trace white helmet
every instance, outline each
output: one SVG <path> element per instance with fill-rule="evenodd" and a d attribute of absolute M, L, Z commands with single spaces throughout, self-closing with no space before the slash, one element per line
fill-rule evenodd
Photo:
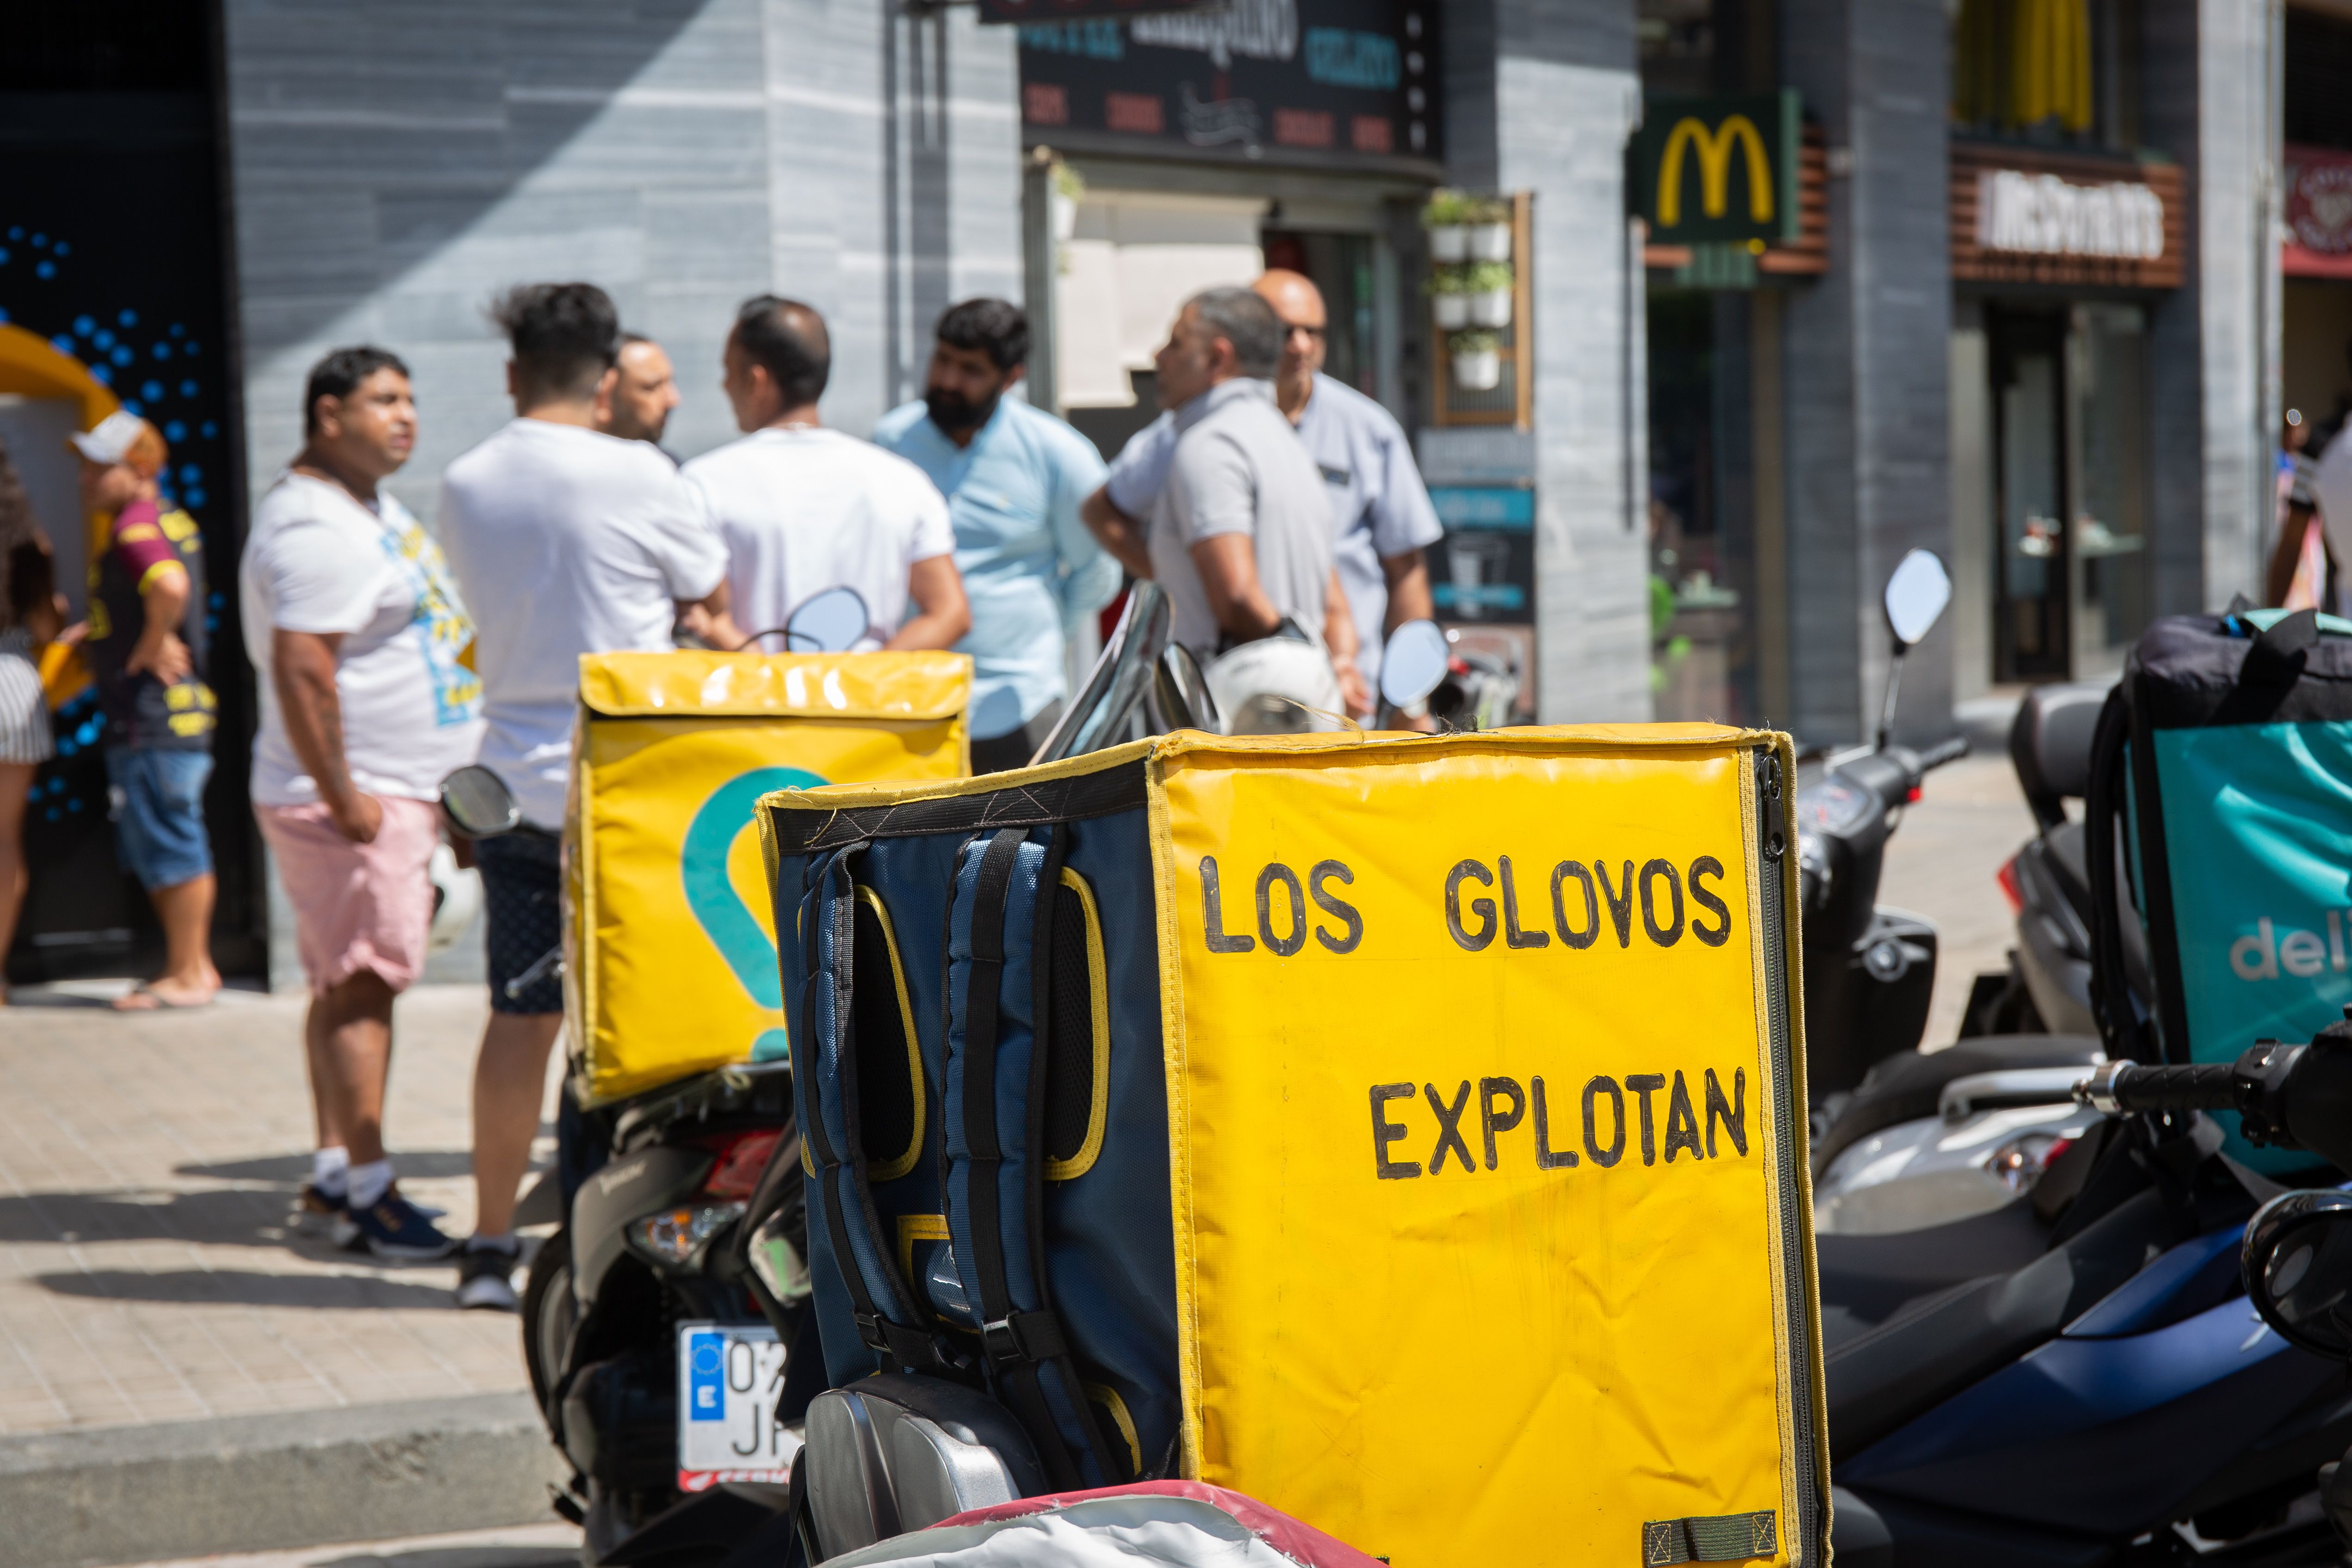
<path fill-rule="evenodd" d="M 1342 729 L 1343 700 L 1328 657 L 1320 645 L 1281 634 L 1241 645 L 1216 659 L 1205 672 L 1205 679 L 1224 723 L 1224 732 L 1232 735 L 1294 733 Z"/>

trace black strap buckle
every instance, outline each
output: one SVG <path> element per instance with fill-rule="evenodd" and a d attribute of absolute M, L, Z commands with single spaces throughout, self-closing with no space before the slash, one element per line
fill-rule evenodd
<path fill-rule="evenodd" d="M 991 1359 L 1000 1363 L 1014 1362 L 1041 1363 L 1067 1354 L 1067 1345 L 1055 1314 L 1050 1310 L 1024 1313 L 1009 1313 L 1006 1318 L 982 1325 L 982 1342 Z"/>
<path fill-rule="evenodd" d="M 937 1343 L 927 1331 L 900 1325 L 877 1314 L 852 1313 L 861 1342 L 890 1363 L 913 1370 L 932 1370 L 945 1364 Z"/>

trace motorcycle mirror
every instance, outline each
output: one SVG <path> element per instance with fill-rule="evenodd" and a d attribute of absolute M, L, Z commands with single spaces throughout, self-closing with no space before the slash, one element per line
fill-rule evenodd
<path fill-rule="evenodd" d="M 1399 626 L 1389 637 L 1383 647 L 1379 681 L 1381 697 L 1389 707 L 1407 710 L 1424 701 L 1444 678 L 1449 668 L 1450 649 L 1444 633 L 1432 619 L 1416 619 Z"/>
<path fill-rule="evenodd" d="M 1163 733 L 1186 727 L 1213 733 L 1222 732 L 1219 710 L 1196 656 L 1183 645 L 1171 643 L 1161 652 L 1147 704 L 1154 730 Z"/>
<path fill-rule="evenodd" d="M 842 653 L 850 651 L 869 634 L 870 621 L 867 605 L 856 589 L 845 585 L 829 588 L 812 596 L 793 612 L 783 631 L 787 651 L 803 653 Z"/>
<path fill-rule="evenodd" d="M 2306 1190 L 2285 1193 L 2263 1205 L 2246 1229 L 2241 1265 L 2248 1294 L 2263 1321 L 2291 1343 L 2333 1361 L 2352 1361 L 2352 1194 L 2336 1190 Z"/>
<path fill-rule="evenodd" d="M 1923 640 L 1949 603 L 1952 592 L 1951 581 L 1942 561 L 1930 551 L 1915 548 L 1903 558 L 1887 582 L 1884 595 L 1885 611 L 1894 637 L 1905 649 Z"/>
<path fill-rule="evenodd" d="M 478 763 L 458 768 L 445 778 L 440 788 L 441 805 L 452 822 L 470 838 L 494 837 L 511 831 L 521 822 L 518 802 L 501 778 L 491 770 Z"/>

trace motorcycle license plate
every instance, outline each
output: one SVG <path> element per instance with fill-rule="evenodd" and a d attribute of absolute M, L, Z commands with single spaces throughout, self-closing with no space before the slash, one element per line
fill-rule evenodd
<path fill-rule="evenodd" d="M 799 1436 L 775 1420 L 775 1409 L 783 1381 L 786 1352 L 772 1327 L 764 1324 L 724 1324 L 704 1321 L 677 1324 L 678 1409 L 677 1483 L 681 1490 L 694 1493 L 723 1481 L 785 1483 L 801 1442 Z"/>

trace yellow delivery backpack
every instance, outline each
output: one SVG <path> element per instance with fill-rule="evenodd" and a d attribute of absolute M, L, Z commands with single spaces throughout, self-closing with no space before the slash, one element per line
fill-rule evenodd
<path fill-rule="evenodd" d="M 959 779 L 969 773 L 969 658 L 950 653 L 789 656 L 682 651 L 583 656 L 567 816 L 565 990 L 571 1050 L 592 1104 L 609 1101 L 688 1074 L 743 1060 L 780 1058 L 786 1051 L 768 909 L 751 824 L 755 801 L 772 789 L 848 781 Z"/>
<path fill-rule="evenodd" d="M 1830 1490 L 1793 952 L 1796 890 L 1787 737 L 1697 724 L 1405 736 L 1162 737 L 1024 772 L 955 783 L 781 791 L 761 801 L 805 1153 L 812 1278 L 830 1385 L 887 1400 L 925 1376 L 982 1385 L 1024 1431 L 1047 1490 L 1181 1476 L 1244 1492 L 1404 1568 L 1823 1561 Z M 840 1496 L 812 1414 L 811 1498 Z"/>

